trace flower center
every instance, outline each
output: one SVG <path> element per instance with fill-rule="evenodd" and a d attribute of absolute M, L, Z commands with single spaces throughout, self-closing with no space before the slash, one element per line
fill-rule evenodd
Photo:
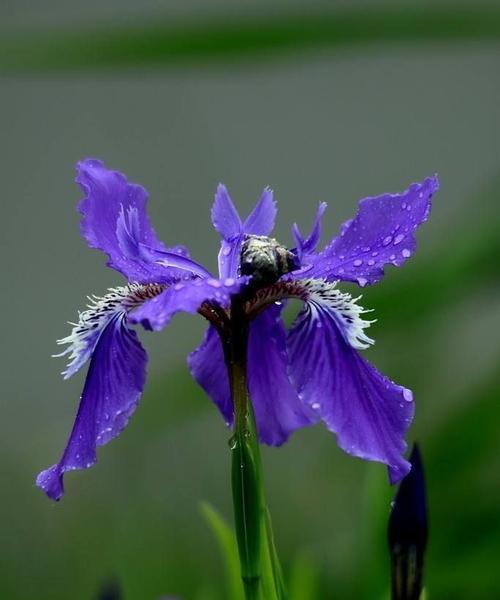
<path fill-rule="evenodd" d="M 281 276 L 298 268 L 298 261 L 296 255 L 285 247 L 278 243 L 276 239 L 263 236 L 247 235 L 242 245 L 240 255 L 240 274 L 243 275 L 251 276 L 254 284 L 258 287 L 262 287 L 274 284 Z"/>

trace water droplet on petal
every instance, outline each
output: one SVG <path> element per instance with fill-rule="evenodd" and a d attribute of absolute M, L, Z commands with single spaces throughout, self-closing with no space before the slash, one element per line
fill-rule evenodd
<path fill-rule="evenodd" d="M 353 265 L 357 267 L 362 265 L 362 262 L 364 262 L 360 259 L 356 259 L 353 263 Z"/>
<path fill-rule="evenodd" d="M 232 278 L 227 278 L 226 280 L 225 278 L 224 285 L 227 287 L 231 287 L 235 284 L 235 280 Z"/>
<path fill-rule="evenodd" d="M 402 234 L 398 234 L 394 240 L 394 245 L 396 245 L 400 243 L 404 238 L 404 235 Z"/>
<path fill-rule="evenodd" d="M 386 236 L 382 242 L 382 245 L 385 246 L 389 245 L 390 244 L 392 240 L 392 236 Z"/>
<path fill-rule="evenodd" d="M 231 251 L 231 247 L 229 246 L 224 246 L 222 250 L 222 254 L 225 256 L 227 256 L 229 255 Z"/>
<path fill-rule="evenodd" d="M 373 266 L 375 263 L 376 262 L 372 259 L 371 259 L 367 261 L 367 263 L 369 266 Z"/>
<path fill-rule="evenodd" d="M 410 250 L 405 248 L 405 249 L 402 250 L 402 256 L 406 258 L 408 258 L 412 255 L 411 254 Z"/>
<path fill-rule="evenodd" d="M 214 279 L 208 279 L 207 282 L 211 287 L 217 288 L 221 287 L 222 284 L 220 280 Z"/>
<path fill-rule="evenodd" d="M 389 258 L 392 262 L 393 261 L 396 259 L 396 255 L 395 254 L 391 254 Z"/>
<path fill-rule="evenodd" d="M 358 278 L 357 280 L 359 285 L 362 287 L 364 287 L 366 286 L 368 282 L 367 279 L 363 278 Z"/>
<path fill-rule="evenodd" d="M 402 204 L 402 209 L 404 210 L 406 209 L 407 205 L 404 201 Z"/>
<path fill-rule="evenodd" d="M 315 402 L 313 403 L 312 403 L 311 407 L 315 410 L 317 410 L 321 408 L 321 407 L 320 403 L 316 402 Z"/>
<path fill-rule="evenodd" d="M 373 253 L 372 251 L 372 256 L 375 257 L 378 255 L 378 251 L 374 251 Z"/>
<path fill-rule="evenodd" d="M 179 283 L 178 283 L 174 285 L 174 290 L 178 291 L 182 289 L 183 289 L 184 285 L 185 284 Z"/>
<path fill-rule="evenodd" d="M 412 391 L 406 388 L 403 388 L 403 397 L 406 402 L 412 402 L 413 400 L 413 395 Z"/>

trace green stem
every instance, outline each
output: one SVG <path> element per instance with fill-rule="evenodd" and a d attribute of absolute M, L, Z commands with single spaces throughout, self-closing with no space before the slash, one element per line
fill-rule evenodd
<path fill-rule="evenodd" d="M 241 302 L 237 298 L 232 302 L 231 328 L 226 345 L 226 360 L 228 367 L 234 411 L 234 433 L 230 441 L 232 453 L 232 484 L 236 531 L 243 583 L 247 600 L 258 600 L 261 583 L 261 555 L 264 530 L 265 506 L 262 482 L 260 453 L 252 406 L 248 395 L 246 367 L 249 323 L 241 308 Z"/>

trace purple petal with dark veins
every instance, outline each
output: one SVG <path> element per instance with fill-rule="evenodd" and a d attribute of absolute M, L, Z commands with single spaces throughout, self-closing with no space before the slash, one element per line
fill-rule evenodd
<path fill-rule="evenodd" d="M 380 373 L 353 348 L 349 344 L 340 329 L 334 314 L 318 303 L 308 303 L 300 314 L 289 333 L 288 342 L 291 364 L 291 376 L 303 400 L 312 407 L 326 424 L 329 430 L 336 434 L 339 446 L 349 454 L 368 460 L 379 461 L 388 466 L 391 483 L 396 483 L 408 473 L 410 465 L 403 455 L 406 449 L 404 436 L 413 418 L 414 408 L 412 395 L 410 391 L 394 383 Z"/>
<path fill-rule="evenodd" d="M 107 169 L 100 160 L 88 159 L 78 163 L 76 181 L 82 189 L 85 195 L 78 205 L 78 210 L 82 215 L 80 229 L 89 246 L 104 251 L 109 257 L 108 265 L 122 273 L 128 280 L 143 283 L 152 282 L 167 283 L 186 273 L 160 265 L 152 261 L 145 247 L 160 251 L 167 251 L 188 258 L 187 249 L 179 247 L 167 249 L 157 237 L 151 225 L 146 211 L 147 193 L 142 186 L 128 182 L 123 174 Z"/>
<path fill-rule="evenodd" d="M 277 207 L 273 197 L 273 193 L 271 189 L 266 187 L 263 191 L 259 200 L 254 208 L 243 224 L 242 231 L 246 234 L 264 236 L 269 236 L 274 228 L 275 220 L 277 212 Z"/>
<path fill-rule="evenodd" d="M 307 257 L 313 268 L 308 273 L 308 277 L 325 278 L 330 281 L 335 280 L 353 281 L 362 286 L 375 283 L 381 279 L 384 273 L 384 266 L 388 264 L 400 266 L 414 253 L 416 246 L 415 231 L 428 217 L 431 207 L 431 197 L 439 188 L 437 176 L 425 179 L 422 183 L 412 184 L 405 192 L 398 194 L 386 194 L 376 197 L 370 197 L 360 201 L 357 215 L 341 227 L 341 234 L 317 255 Z"/>
<path fill-rule="evenodd" d="M 317 421 L 318 417 L 312 409 L 301 401 L 288 376 L 288 357 L 286 347 L 286 332 L 281 319 L 281 310 L 276 306 L 271 306 L 254 319 L 250 325 L 248 353 L 248 385 L 251 400 L 254 410 L 260 442 L 275 446 L 283 444 L 296 429 L 309 425 Z"/>
<path fill-rule="evenodd" d="M 68 442 L 60 461 L 37 476 L 36 484 L 53 500 L 59 500 L 64 493 L 63 476 L 66 471 L 89 468 L 96 462 L 96 446 L 105 444 L 118 435 L 127 424 L 137 405 L 145 383 L 147 356 L 138 339 L 136 333 L 127 327 L 123 313 L 117 315 L 104 329 L 95 348 L 88 371 L 75 422 Z"/>
<path fill-rule="evenodd" d="M 196 381 L 213 401 L 219 409 L 225 421 L 228 426 L 232 425 L 233 419 L 233 408 L 230 391 L 228 375 L 221 340 L 216 330 L 213 326 L 209 326 L 206 332 L 203 340 L 199 347 L 188 355 L 188 363 L 191 373 Z"/>
<path fill-rule="evenodd" d="M 227 188 L 223 184 L 219 184 L 216 191 L 211 211 L 212 222 L 214 227 L 223 238 L 227 240 L 232 238 L 240 234 L 242 230 L 242 223 L 237 210 L 229 195 Z"/>
<path fill-rule="evenodd" d="M 177 283 L 169 287 L 161 294 L 145 302 L 142 306 L 130 313 L 129 318 L 130 322 L 142 324 L 146 329 L 159 330 L 166 326 L 174 314 L 181 311 L 195 314 L 204 302 L 212 302 L 222 307 L 229 306 L 231 297 L 239 292 L 247 282 L 249 278 L 241 278 L 237 279 L 229 278 L 223 280 L 211 278 L 205 279 L 196 279 Z"/>

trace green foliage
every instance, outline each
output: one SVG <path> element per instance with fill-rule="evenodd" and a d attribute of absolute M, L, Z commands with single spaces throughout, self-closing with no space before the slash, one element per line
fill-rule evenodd
<path fill-rule="evenodd" d="M 244 600 L 244 593 L 242 585 L 241 574 L 239 562 L 237 545 L 234 533 L 219 513 L 207 502 L 201 503 L 201 511 L 213 534 L 219 546 L 220 552 L 224 561 L 227 591 L 227 598 L 234 600 Z"/>
<path fill-rule="evenodd" d="M 106 28 L 69 32 L 32 32 L 28 35 L 11 36 L 0 42 L 0 70 L 14 72 L 63 70 L 72 72 L 76 69 L 158 67 L 182 65 L 199 65 L 257 59 L 274 55 L 295 55 L 301 51 L 325 48 L 344 50 L 375 43 L 384 44 L 426 42 L 494 40 L 500 39 L 500 10 L 495 7 L 476 6 L 466 7 L 454 6 L 452 11 L 446 7 L 434 6 L 427 8 L 394 6 L 360 10 L 338 11 L 332 13 L 270 16 L 218 21 L 186 27 L 184 23 L 175 29 L 168 21 L 118 28 Z"/>

